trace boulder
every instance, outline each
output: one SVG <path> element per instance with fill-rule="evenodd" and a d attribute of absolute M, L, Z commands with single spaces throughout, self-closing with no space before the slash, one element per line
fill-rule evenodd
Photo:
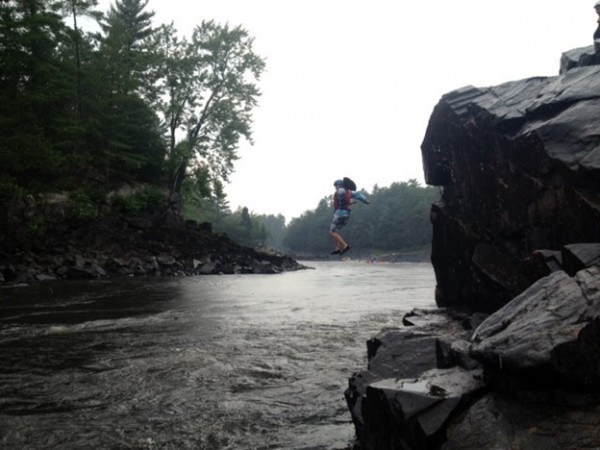
<path fill-rule="evenodd" d="M 0 241 L 0 271 L 2 275 L 0 282 L 29 282 L 41 279 L 47 279 L 46 275 L 58 278 L 75 279 L 88 279 L 112 276 L 165 276 L 248 273 L 274 274 L 307 268 L 288 256 L 272 251 L 264 251 L 239 245 L 223 234 L 209 234 L 207 225 L 200 226 L 191 222 L 168 226 L 147 225 L 141 228 L 133 225 L 129 219 L 110 217 L 60 232 L 60 245 L 56 243 L 58 238 L 49 231 L 43 253 L 31 250 L 18 252 L 14 251 L 4 251 Z"/>
<path fill-rule="evenodd" d="M 392 378 L 373 383 L 368 386 L 362 407 L 364 412 L 365 426 L 369 431 L 361 442 L 363 450 L 381 450 L 405 448 L 435 449 L 445 440 L 444 425 L 454 416 L 475 396 L 485 387 L 480 371 L 467 371 L 458 367 L 450 369 L 435 369 L 425 372 L 415 379 L 404 379 Z"/>
<path fill-rule="evenodd" d="M 600 316 L 600 267 L 593 267 L 572 278 L 563 271 L 557 271 L 538 281 L 520 295 L 485 320 L 476 330 L 471 339 L 472 343 L 470 355 L 490 368 L 507 371 L 544 370 L 550 365 L 552 352 L 557 346 L 577 339 L 578 333 L 595 317 Z"/>
<path fill-rule="evenodd" d="M 202 264 L 203 265 L 198 266 L 195 272 L 197 274 L 207 275 L 212 274 L 217 272 L 217 263 L 216 263 L 212 261 L 208 261 Z"/>
<path fill-rule="evenodd" d="M 600 376 L 600 317 L 596 317 L 585 326 L 581 331 L 578 337 L 579 350 L 588 364 L 587 365 L 588 371 L 597 377 Z"/>
<path fill-rule="evenodd" d="M 426 371 L 436 367 L 436 361 L 435 346 L 436 338 L 435 334 L 423 330 L 401 329 L 384 331 L 367 343 L 369 364 L 367 370 L 355 373 L 349 381 L 349 386 L 345 393 L 345 397 L 359 438 L 372 434 L 373 430 L 365 427 L 365 422 L 363 418 L 363 403 L 369 384 L 388 378 L 396 378 L 400 379 L 417 377 Z"/>
<path fill-rule="evenodd" d="M 457 336 L 446 336 L 436 339 L 436 357 L 437 367 L 442 368 L 450 368 L 459 366 L 471 370 L 479 368 L 480 366 L 479 362 L 470 356 L 470 342 L 466 339 L 462 339 Z"/>
<path fill-rule="evenodd" d="M 491 315 L 477 313 L 470 316 L 453 309 L 416 310 L 404 316 L 402 327 L 384 330 L 367 342 L 368 368 L 352 376 L 345 394 L 361 450 L 472 449 L 523 448 L 577 448 L 593 436 L 593 423 L 599 423 L 600 385 L 600 266 L 594 265 L 580 271 L 572 278 L 563 269 L 550 273 Z M 547 440 L 547 432 L 557 426 L 558 441 Z M 586 418 L 578 429 L 578 421 L 589 411 L 591 419 Z"/>
<path fill-rule="evenodd" d="M 445 366 L 445 370 L 437 370 L 439 366 L 436 344 L 439 340 L 449 340 L 451 336 L 466 340 L 472 331 L 464 328 L 465 316 L 454 311 L 438 309 L 434 310 L 416 310 L 403 317 L 404 327 L 384 330 L 367 342 L 368 368 L 353 375 L 345 394 L 359 441 L 364 449 L 421 448 L 424 442 L 428 446 L 438 442 L 442 433 L 442 426 L 448 418 L 463 407 L 465 399 L 480 387 L 480 381 L 476 382 L 477 388 L 473 388 L 473 376 L 479 374 L 470 370 L 476 367 L 468 357 L 464 358 L 469 361 L 467 368 L 461 365 L 461 359 L 457 358 L 455 364 Z M 407 414 L 408 410 L 419 410 L 414 414 Z M 423 387 L 420 392 L 415 391 L 417 386 Z M 401 398 L 403 403 L 400 408 L 397 403 Z"/>
<path fill-rule="evenodd" d="M 90 268 L 86 268 L 74 266 L 69 266 L 71 267 L 67 267 L 66 271 L 64 274 L 64 278 L 78 280 L 92 279 L 96 278 L 96 273 Z"/>

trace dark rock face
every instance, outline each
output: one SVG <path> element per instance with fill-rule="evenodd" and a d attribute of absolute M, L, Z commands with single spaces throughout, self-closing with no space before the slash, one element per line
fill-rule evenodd
<path fill-rule="evenodd" d="M 545 274 L 530 257 L 535 250 L 560 251 L 564 246 L 576 243 L 594 243 L 600 241 L 600 121 L 594 119 L 600 116 L 600 66 L 576 67 L 557 77 L 527 79 L 488 88 L 467 87 L 444 95 L 433 111 L 422 147 L 426 183 L 443 187 L 442 201 L 432 208 L 433 240 L 432 258 L 438 283 L 437 301 L 439 306 L 466 306 L 475 311 L 493 312 Z"/>
<path fill-rule="evenodd" d="M 383 332 L 367 342 L 369 368 L 351 377 L 346 397 L 356 430 L 358 450 L 488 450 L 507 449 L 533 450 L 600 449 L 600 66 L 594 64 L 594 47 L 564 53 L 559 77 L 533 78 L 489 88 L 466 87 L 443 96 L 433 112 L 422 147 L 426 182 L 443 187 L 442 200 L 432 207 L 433 238 L 432 259 L 437 279 L 436 300 L 440 310 L 415 311 L 403 317 L 403 327 Z"/>

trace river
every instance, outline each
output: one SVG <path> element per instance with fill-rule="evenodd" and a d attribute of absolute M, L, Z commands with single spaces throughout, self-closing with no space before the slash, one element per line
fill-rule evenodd
<path fill-rule="evenodd" d="M 308 262 L 313 269 L 274 275 L 217 275 L 180 278 L 140 278 L 86 282 L 55 282 L 0 289 L 0 448 L 4 450 L 47 449 L 145 449 L 238 449 L 335 450 L 348 448 L 355 432 L 343 396 L 349 376 L 366 366 L 366 341 L 384 327 L 398 326 L 404 313 L 415 307 L 433 307 L 435 278 L 430 263 L 369 264 L 358 262 Z"/>

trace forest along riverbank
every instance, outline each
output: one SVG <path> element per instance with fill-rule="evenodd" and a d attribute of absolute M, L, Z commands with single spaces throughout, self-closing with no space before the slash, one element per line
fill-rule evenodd
<path fill-rule="evenodd" d="M 3 449 L 22 449 L 24 444 L 37 449 L 121 448 L 236 449 L 346 449 L 355 434 L 343 395 L 349 376 L 365 364 L 365 341 L 384 327 L 398 325 L 404 312 L 416 307 L 433 307 L 434 274 L 429 264 L 372 264 L 349 262 L 310 262 L 314 269 L 275 275 L 234 275 L 160 279 L 152 278 L 42 283 L 26 287 L 0 288 L 0 357 L 4 363 L 0 375 L 0 443 Z"/>

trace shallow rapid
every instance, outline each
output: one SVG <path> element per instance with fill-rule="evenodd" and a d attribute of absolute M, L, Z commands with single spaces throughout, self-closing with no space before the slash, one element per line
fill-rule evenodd
<path fill-rule="evenodd" d="M 402 314 L 416 307 L 434 307 L 434 275 L 430 263 L 371 264 L 355 262 L 309 262 L 314 269 L 275 275 L 235 275 L 164 279 L 131 279 L 65 283 L 57 282 L 0 289 L 0 449 L 86 449 L 346 449 L 355 433 L 343 395 L 349 376 L 366 366 L 366 341 L 384 327 L 400 325 Z"/>

